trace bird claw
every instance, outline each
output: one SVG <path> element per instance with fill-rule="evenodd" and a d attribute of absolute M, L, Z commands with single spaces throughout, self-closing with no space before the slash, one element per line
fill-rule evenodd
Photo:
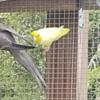
<path fill-rule="evenodd" d="M 45 47 L 44 52 L 43 50 L 43 54 L 45 57 L 48 51 L 49 51 L 50 47 Z"/>

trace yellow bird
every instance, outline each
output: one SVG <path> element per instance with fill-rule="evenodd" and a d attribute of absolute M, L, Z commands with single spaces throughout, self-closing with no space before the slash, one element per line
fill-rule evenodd
<path fill-rule="evenodd" d="M 41 46 L 47 50 L 45 51 L 48 51 L 50 47 L 53 42 L 59 39 L 63 36 L 69 33 L 70 29 L 68 28 L 64 28 L 64 26 L 59 26 L 61 27 L 53 27 L 43 28 L 32 32 L 31 35 L 32 35 L 34 39 L 34 43 L 37 45 L 43 45 Z"/>

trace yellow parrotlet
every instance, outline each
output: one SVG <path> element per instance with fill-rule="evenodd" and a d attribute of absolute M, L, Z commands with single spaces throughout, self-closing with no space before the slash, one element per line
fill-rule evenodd
<path fill-rule="evenodd" d="M 34 31 L 31 33 L 34 39 L 34 43 L 37 45 L 42 45 L 46 50 L 47 52 L 53 42 L 59 39 L 63 36 L 69 33 L 70 29 L 68 28 L 64 28 L 64 26 L 59 26 L 61 27 L 50 27 L 44 28 Z"/>

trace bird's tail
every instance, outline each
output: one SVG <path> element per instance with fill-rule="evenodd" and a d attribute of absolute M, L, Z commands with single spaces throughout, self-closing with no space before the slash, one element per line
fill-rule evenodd
<path fill-rule="evenodd" d="M 64 28 L 64 26 L 62 26 L 61 25 L 60 30 L 62 36 L 66 34 L 69 34 L 67 33 L 71 30 L 68 28 Z"/>
<path fill-rule="evenodd" d="M 58 34 L 60 35 L 57 35 L 57 39 L 55 40 L 57 40 L 63 36 L 69 33 L 70 29 L 68 28 L 64 28 L 64 26 L 60 26 L 59 29 Z"/>
<path fill-rule="evenodd" d="M 43 88 L 47 88 L 47 86 L 44 79 L 41 74 L 37 68 L 34 64 L 33 60 L 32 59 L 29 55 L 25 50 L 14 50 L 12 51 L 10 50 L 11 53 L 14 57 L 19 63 L 20 64 L 26 68 L 24 69 L 27 69 L 32 75 L 36 80 L 38 83 L 40 87 L 40 88 L 45 89 Z"/>

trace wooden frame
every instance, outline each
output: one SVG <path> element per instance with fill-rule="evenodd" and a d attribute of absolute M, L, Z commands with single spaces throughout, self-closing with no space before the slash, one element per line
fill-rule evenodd
<path fill-rule="evenodd" d="M 84 17 L 83 20 L 84 24 L 83 28 L 80 28 L 79 26 L 78 37 L 78 54 L 77 52 L 78 56 L 78 59 L 77 64 L 78 62 L 77 66 L 78 64 L 77 69 L 77 94 L 76 92 L 77 96 L 77 100 L 87 100 L 87 76 L 88 62 L 88 37 L 89 23 L 89 12 L 85 10 L 82 12 L 84 13 Z"/>
<path fill-rule="evenodd" d="M 86 79 L 86 72 L 88 65 L 87 59 L 88 57 L 88 50 L 87 52 L 88 44 L 88 11 L 84 11 L 85 15 L 84 20 L 85 18 L 84 22 L 85 26 L 84 25 L 83 29 L 79 29 L 79 32 L 75 33 L 76 38 L 78 34 L 78 37 L 76 41 L 78 43 L 74 44 L 77 46 L 78 45 L 77 55 L 77 59 L 76 60 L 74 59 L 76 62 L 74 71 L 77 71 L 74 73 L 76 73 L 75 75 L 77 74 L 76 80 L 72 80 L 69 79 L 70 83 L 72 81 L 75 81 L 77 86 L 78 87 L 72 86 L 73 87 L 74 87 L 78 90 L 74 90 L 76 94 L 74 95 L 76 96 L 71 95 L 69 96 L 69 100 L 71 100 L 71 97 L 75 97 L 78 100 L 87 100 L 87 88 L 86 83 L 87 85 L 86 81 L 87 77 Z M 47 0 L 47 3 L 46 0 L 7 0 L 9 1 L 0 2 L 0 12 L 6 12 L 21 11 L 42 10 L 51 11 L 55 10 L 53 11 L 59 10 L 74 11 L 78 12 L 78 8 L 76 4 L 77 4 L 77 0 L 65 0 L 63 3 L 62 0 Z M 79 6 L 85 9 L 93 9 L 91 8 L 96 7 L 95 2 L 95 0 L 91 0 L 91 5 L 87 5 L 89 4 L 89 0 L 80 0 Z M 73 91 L 71 90 L 67 90 L 62 92 L 65 92 L 64 96 L 67 98 L 68 95 L 67 93 L 69 93 L 67 92 L 73 93 Z M 52 54 L 51 52 L 53 48 L 53 46 L 51 50 L 47 55 L 48 58 L 48 56 L 52 58 L 50 54 Z M 73 66 L 73 65 L 69 64 L 71 65 L 66 64 L 67 67 Z M 66 51 L 67 54 L 72 52 L 70 51 Z M 59 45 L 56 41 L 55 45 L 58 45 Z M 75 26 L 77 27 L 76 29 L 78 30 L 78 25 Z M 69 37 L 73 36 L 73 34 L 72 33 Z M 69 76 L 69 78 L 74 77 L 74 76 Z M 78 20 L 76 20 L 77 22 L 75 23 L 78 23 Z M 68 59 L 71 63 L 71 58 L 70 60 Z M 50 65 L 48 68 L 51 67 Z M 56 97 L 56 95 L 53 95 L 54 96 Z M 55 52 L 55 51 L 56 50 L 52 51 Z M 50 81 L 51 80 L 47 81 L 50 82 Z M 55 79 L 54 83 L 56 81 Z M 60 85 L 60 86 L 64 87 L 61 85 Z M 51 92 L 53 91 L 48 91 Z M 66 97 L 66 93 L 67 94 L 67 95 Z M 48 95 L 51 96 L 52 96 L 52 95 Z M 93 2 L 93 6 L 92 4 Z M 66 5 L 67 3 L 67 7 Z M 51 26 L 50 24 L 49 26 Z M 72 46 L 71 48 L 73 48 Z M 53 66 L 55 66 L 54 64 Z M 56 71 L 58 71 L 57 69 Z M 50 75 L 49 77 L 51 77 Z M 54 87 L 53 85 L 52 87 Z M 55 89 L 54 91 L 56 91 Z M 77 97 L 76 95 L 77 93 Z M 53 5 L 50 5 L 51 4 Z M 68 44 L 67 45 L 68 47 Z M 55 49 L 55 46 L 54 47 Z M 71 70 L 70 71 L 71 73 Z M 67 88 L 67 85 L 66 86 Z"/>

